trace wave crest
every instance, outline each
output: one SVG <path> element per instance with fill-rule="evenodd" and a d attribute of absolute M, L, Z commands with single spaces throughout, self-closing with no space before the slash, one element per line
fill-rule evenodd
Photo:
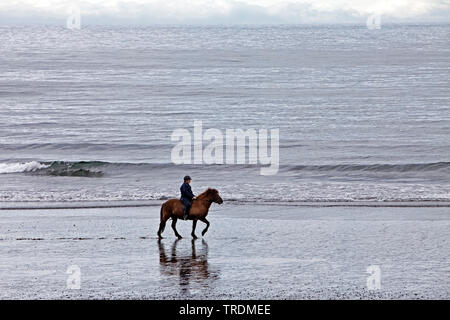
<path fill-rule="evenodd" d="M 15 173 L 29 172 L 33 172 L 38 170 L 45 169 L 50 167 L 50 165 L 44 164 L 36 161 L 33 161 L 29 162 L 24 162 L 4 163 L 0 163 L 0 174 Z"/>

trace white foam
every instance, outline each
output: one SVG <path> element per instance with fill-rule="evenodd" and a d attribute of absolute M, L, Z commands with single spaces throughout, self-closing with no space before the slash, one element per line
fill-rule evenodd
<path fill-rule="evenodd" d="M 37 171 L 36 170 L 48 168 L 49 166 L 36 161 L 30 161 L 32 162 L 12 163 L 0 163 L 0 174 L 27 172 Z"/>

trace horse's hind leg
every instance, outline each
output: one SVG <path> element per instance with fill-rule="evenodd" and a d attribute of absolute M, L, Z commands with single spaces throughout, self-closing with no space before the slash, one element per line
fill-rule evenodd
<path fill-rule="evenodd" d="M 177 218 L 173 217 L 172 220 L 172 225 L 171 223 L 172 229 L 173 229 L 176 236 L 176 238 L 177 236 L 179 240 L 180 239 L 183 237 L 177 232 L 176 228 Z"/>
<path fill-rule="evenodd" d="M 194 219 L 193 222 L 192 232 L 191 234 L 193 238 L 193 239 L 197 239 L 197 236 L 195 235 L 195 231 L 197 223 L 197 219 Z"/>
<path fill-rule="evenodd" d="M 202 232 L 202 236 L 206 235 L 205 234 L 208 230 L 210 225 L 209 221 L 205 218 L 201 218 L 203 219 L 199 219 L 207 225 L 205 229 Z"/>

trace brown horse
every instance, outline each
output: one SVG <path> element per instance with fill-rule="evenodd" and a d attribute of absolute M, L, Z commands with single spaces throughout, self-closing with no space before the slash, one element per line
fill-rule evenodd
<path fill-rule="evenodd" d="M 209 221 L 206 218 L 210 207 L 213 202 L 220 204 L 224 203 L 222 199 L 219 195 L 219 192 L 215 189 L 209 188 L 197 197 L 197 199 L 193 201 L 189 214 L 188 219 L 193 221 L 193 226 L 191 235 L 195 239 L 197 239 L 195 232 L 196 225 L 198 220 L 204 222 L 207 226 L 202 232 L 202 236 L 204 236 L 210 225 Z M 172 228 L 174 231 L 176 236 L 180 239 L 183 237 L 177 232 L 176 227 L 177 220 L 183 218 L 183 203 L 178 199 L 171 199 L 162 204 L 160 215 L 160 226 L 157 234 L 160 239 L 162 239 L 161 233 L 164 231 L 167 220 L 172 219 Z"/>

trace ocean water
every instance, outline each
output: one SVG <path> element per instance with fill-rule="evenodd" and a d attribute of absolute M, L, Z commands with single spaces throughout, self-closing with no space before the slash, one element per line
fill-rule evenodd
<path fill-rule="evenodd" d="M 328 26 L 217 26 L 89 27 L 73 30 L 52 26 L 0 26 L 0 202 L 154 200 L 177 196 L 183 175 L 192 175 L 194 192 L 199 193 L 207 187 L 216 187 L 226 201 L 262 202 L 346 201 L 450 201 L 450 25 L 383 25 L 380 30 L 368 30 L 365 25 Z M 280 169 L 277 175 L 261 177 L 259 165 L 176 165 L 171 162 L 172 132 L 179 128 L 193 129 L 194 120 L 203 120 L 203 128 L 280 129 Z"/>

